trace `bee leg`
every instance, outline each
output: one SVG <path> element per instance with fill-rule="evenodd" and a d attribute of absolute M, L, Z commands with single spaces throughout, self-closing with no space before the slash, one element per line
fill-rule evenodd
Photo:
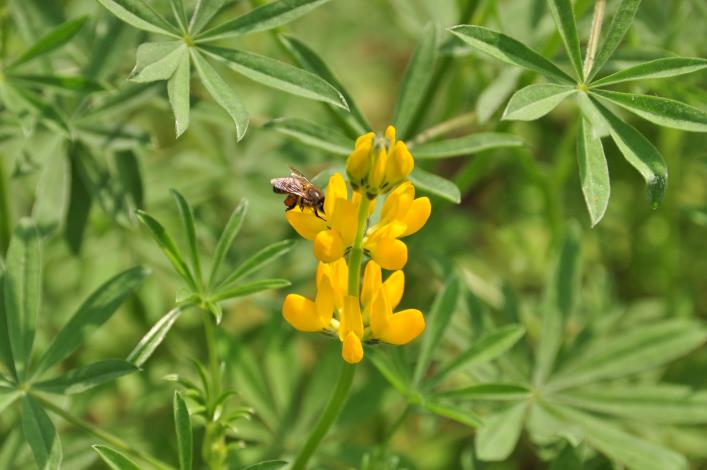
<path fill-rule="evenodd" d="M 316 206 L 314 209 L 314 213 L 316 217 L 322 219 L 320 220 L 326 221 L 326 219 L 321 216 L 318 208 Z"/>

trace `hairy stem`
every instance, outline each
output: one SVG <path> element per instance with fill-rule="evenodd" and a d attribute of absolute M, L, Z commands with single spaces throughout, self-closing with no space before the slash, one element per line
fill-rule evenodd
<path fill-rule="evenodd" d="M 148 463 L 158 469 L 169 470 L 174 469 L 171 466 L 136 448 L 132 445 L 120 438 L 102 429 L 75 416 L 41 396 L 36 394 L 31 394 L 35 399 L 42 404 L 44 408 L 59 416 L 66 421 L 87 432 L 94 435 L 105 442 L 136 458 Z"/>
<path fill-rule="evenodd" d="M 596 0 L 593 17 L 590 34 L 588 42 L 583 71 L 584 77 L 585 78 L 589 75 L 594 63 L 601 31 L 603 23 L 606 4 L 606 0 Z"/>

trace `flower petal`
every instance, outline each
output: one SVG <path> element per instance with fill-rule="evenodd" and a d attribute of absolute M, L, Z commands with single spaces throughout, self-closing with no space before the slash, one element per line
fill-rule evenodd
<path fill-rule="evenodd" d="M 382 277 L 381 268 L 375 261 L 371 260 L 367 264 L 364 271 L 361 294 L 361 304 L 366 308 L 373 299 L 373 295 L 379 290 L 382 284 Z"/>
<path fill-rule="evenodd" d="M 394 238 L 382 238 L 369 248 L 372 258 L 383 268 L 389 270 L 398 270 L 404 267 L 408 259 L 407 246 L 401 241 Z"/>
<path fill-rule="evenodd" d="M 324 209 L 325 214 L 329 217 L 335 212 L 335 203 L 338 198 L 348 199 L 348 192 L 345 180 L 341 174 L 337 172 L 332 175 L 329 179 L 325 194 Z"/>
<path fill-rule="evenodd" d="M 317 308 L 314 302 L 298 294 L 288 294 L 285 299 L 282 309 L 283 316 L 287 322 L 297 330 L 305 332 L 319 332 L 323 330 L 328 326 L 317 313 Z"/>
<path fill-rule="evenodd" d="M 344 297 L 344 305 L 341 314 L 339 330 L 339 337 L 342 342 L 350 332 L 355 333 L 359 338 L 363 336 L 363 323 L 358 296 L 352 296 L 348 295 Z"/>
<path fill-rule="evenodd" d="M 429 198 L 425 197 L 421 197 L 413 201 L 403 220 L 406 226 L 406 229 L 401 236 L 407 236 L 415 233 L 423 227 L 429 218 L 431 213 L 431 204 Z"/>
<path fill-rule="evenodd" d="M 375 294 L 368 311 L 370 328 L 373 337 L 378 338 L 385 333 L 388 324 L 388 320 L 392 315 L 392 311 L 386 297 L 384 290 L 380 287 Z"/>
<path fill-rule="evenodd" d="M 413 201 L 415 193 L 414 186 L 409 182 L 405 182 L 400 185 L 387 196 L 382 208 L 381 214 L 380 225 L 384 225 L 395 220 L 403 220 Z"/>
<path fill-rule="evenodd" d="M 286 212 L 286 217 L 291 226 L 296 230 L 299 235 L 308 240 L 313 240 L 317 234 L 326 229 L 326 222 L 323 220 L 317 217 L 310 211 L 303 212 L 299 208 L 295 208 Z"/>
<path fill-rule="evenodd" d="M 386 168 L 386 181 L 393 185 L 405 179 L 410 174 L 414 167 L 414 160 L 412 156 L 404 142 L 399 141 L 391 148 Z"/>
<path fill-rule="evenodd" d="M 390 344 L 399 345 L 403 345 L 413 340 L 424 331 L 425 323 L 422 312 L 416 309 L 408 309 L 393 314 L 392 316 L 388 317 L 388 321 L 386 326 L 380 334 L 375 336 L 379 339 Z"/>
<path fill-rule="evenodd" d="M 342 350 L 342 357 L 346 362 L 351 364 L 355 364 L 361 361 L 363 357 L 363 349 L 361 341 L 359 337 L 353 332 L 349 332 L 343 341 Z"/>
<path fill-rule="evenodd" d="M 321 230 L 316 236 L 314 240 L 314 254 L 321 262 L 330 263 L 335 261 L 343 256 L 346 248 L 339 232 L 334 230 Z"/>
<path fill-rule="evenodd" d="M 328 274 L 324 274 L 321 279 L 317 284 L 317 294 L 315 300 L 315 304 L 318 317 L 321 319 L 322 323 L 328 326 L 331 324 L 331 318 L 332 320 L 335 304 L 335 295 L 331 280 Z"/>
<path fill-rule="evenodd" d="M 391 309 L 395 309 L 401 301 L 403 295 L 405 282 L 404 272 L 399 270 L 394 272 L 387 278 L 383 284 L 383 288 L 387 299 Z"/>
<path fill-rule="evenodd" d="M 331 227 L 339 232 L 345 245 L 350 246 L 352 245 L 356 234 L 358 206 L 353 203 L 353 202 L 343 198 L 338 198 L 335 203 L 335 208 L 330 219 L 331 223 Z"/>

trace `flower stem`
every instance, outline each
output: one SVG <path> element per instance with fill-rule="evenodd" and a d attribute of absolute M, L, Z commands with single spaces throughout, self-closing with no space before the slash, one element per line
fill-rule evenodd
<path fill-rule="evenodd" d="M 361 201 L 358 212 L 356 235 L 350 253 L 348 263 L 348 295 L 359 297 L 360 277 L 363 254 L 363 239 L 366 229 L 369 210 L 371 202 L 365 194 L 361 194 Z"/>
<path fill-rule="evenodd" d="M 226 450 L 225 437 L 218 423 L 212 420 L 216 410 L 214 408 L 215 402 L 221 394 L 221 377 L 219 364 L 215 330 L 213 320 L 211 314 L 207 311 L 202 311 L 202 315 L 204 323 L 205 340 L 206 342 L 211 384 L 208 401 L 210 402 L 207 407 L 210 414 L 206 429 L 202 446 L 202 452 L 204 460 L 208 463 L 209 468 L 213 470 L 219 470 L 223 468 L 226 456 Z"/>
<path fill-rule="evenodd" d="M 584 64 L 583 74 L 585 79 L 588 77 L 594 63 L 598 44 L 603 22 L 606 3 L 606 0 L 596 0 L 593 17 Z"/>
<path fill-rule="evenodd" d="M 156 468 L 166 470 L 171 470 L 173 467 L 163 462 L 136 448 L 124 440 L 105 431 L 92 424 L 85 421 L 73 415 L 39 395 L 33 393 L 32 396 L 46 409 L 59 416 L 66 421 L 83 430 L 94 435 L 105 442 L 124 451 L 132 456 L 150 464 Z"/>
<path fill-rule="evenodd" d="M 304 446 L 300 451 L 292 465 L 291 470 L 304 470 L 310 458 L 343 408 L 351 386 L 356 368 L 354 364 L 349 364 L 344 362 L 334 392 L 329 401 L 319 421 L 310 434 Z"/>

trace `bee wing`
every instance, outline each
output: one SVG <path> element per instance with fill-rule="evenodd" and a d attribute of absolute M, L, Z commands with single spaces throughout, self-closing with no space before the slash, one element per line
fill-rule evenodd
<path fill-rule="evenodd" d="M 298 196 L 305 197 L 306 195 L 305 186 L 302 181 L 298 178 L 292 177 L 286 177 L 282 178 L 276 178 L 271 180 L 271 185 L 273 186 L 273 190 L 278 193 L 289 194 L 293 194 Z"/>
<path fill-rule="evenodd" d="M 307 177 L 300 171 L 292 166 L 289 166 L 291 173 L 291 175 L 292 177 L 303 178 L 308 181 Z"/>

